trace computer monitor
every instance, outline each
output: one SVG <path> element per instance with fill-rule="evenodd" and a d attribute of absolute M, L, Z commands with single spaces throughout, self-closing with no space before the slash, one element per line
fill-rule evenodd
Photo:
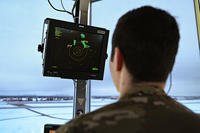
<path fill-rule="evenodd" d="M 44 133 L 56 133 L 56 130 L 62 125 L 52 124 L 45 124 L 44 129 Z"/>
<path fill-rule="evenodd" d="M 105 63 L 107 56 L 107 47 L 109 31 L 103 28 L 96 27 L 83 25 L 64 21 L 47 18 L 44 23 L 47 25 L 46 35 L 44 45 L 44 49 L 43 74 L 44 76 L 61 77 L 61 78 L 78 79 L 84 80 L 91 79 L 102 80 L 103 78 Z"/>

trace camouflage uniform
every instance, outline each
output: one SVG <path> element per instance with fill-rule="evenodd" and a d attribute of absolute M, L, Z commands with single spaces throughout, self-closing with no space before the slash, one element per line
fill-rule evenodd
<path fill-rule="evenodd" d="M 145 89 L 143 88 L 133 92 L 121 98 L 115 103 L 106 106 L 93 112 L 89 113 L 71 121 L 66 124 L 59 129 L 56 133 L 200 133 L 200 120 L 199 116 L 195 114 L 191 111 L 171 98 L 167 96 L 163 90 L 154 88 Z"/>

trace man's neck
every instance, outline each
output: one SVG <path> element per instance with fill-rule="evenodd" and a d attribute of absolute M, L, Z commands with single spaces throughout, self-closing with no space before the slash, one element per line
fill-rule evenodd
<path fill-rule="evenodd" d="M 154 90 L 153 89 L 157 90 L 159 89 L 163 90 L 165 86 L 165 82 L 134 82 L 132 75 L 130 75 L 130 74 L 127 70 L 126 66 L 124 66 L 121 71 L 118 75 L 117 78 L 118 76 L 118 82 L 116 86 L 120 94 L 120 97 L 122 97 L 128 94 L 136 92 L 141 91 L 144 89 L 150 89 Z"/>

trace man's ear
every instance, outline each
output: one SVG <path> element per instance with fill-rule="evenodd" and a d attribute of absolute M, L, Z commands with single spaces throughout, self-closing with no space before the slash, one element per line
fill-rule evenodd
<path fill-rule="evenodd" d="M 121 71 L 123 64 L 123 59 L 124 61 L 123 56 L 121 50 L 117 47 L 115 48 L 114 61 L 115 68 L 117 71 Z"/>

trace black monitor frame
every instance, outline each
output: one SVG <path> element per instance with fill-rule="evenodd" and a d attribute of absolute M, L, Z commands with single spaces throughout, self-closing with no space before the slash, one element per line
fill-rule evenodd
<path fill-rule="evenodd" d="M 45 22 L 46 28 L 46 36 L 43 43 L 44 43 L 44 50 L 45 50 L 43 54 L 44 54 L 43 63 L 43 74 L 44 76 L 57 77 L 72 79 L 89 80 L 87 79 L 103 80 L 104 70 L 105 65 L 105 61 L 107 57 L 107 52 L 106 54 L 107 48 L 109 31 L 103 28 L 96 27 L 83 25 L 81 24 L 77 24 L 69 22 L 59 20 L 48 18 L 46 18 L 44 24 Z M 98 45 L 102 45 L 99 54 L 100 52 L 100 56 L 98 58 L 99 62 L 98 65 L 98 70 L 97 70 L 93 72 L 90 71 L 86 72 L 87 71 L 80 72 L 82 71 L 77 72 L 76 70 L 68 70 L 56 68 L 55 67 L 52 62 L 53 59 L 51 58 L 55 58 L 52 51 L 54 51 L 58 49 L 53 49 L 53 46 L 54 38 L 53 34 L 55 34 L 55 29 L 56 27 L 63 28 L 69 30 L 76 31 L 81 33 L 85 33 L 89 35 L 97 35 L 102 36 L 101 44 Z"/>
<path fill-rule="evenodd" d="M 61 126 L 63 125 L 53 124 L 45 124 L 44 127 L 44 133 L 47 133 L 56 132 L 57 129 Z"/>

